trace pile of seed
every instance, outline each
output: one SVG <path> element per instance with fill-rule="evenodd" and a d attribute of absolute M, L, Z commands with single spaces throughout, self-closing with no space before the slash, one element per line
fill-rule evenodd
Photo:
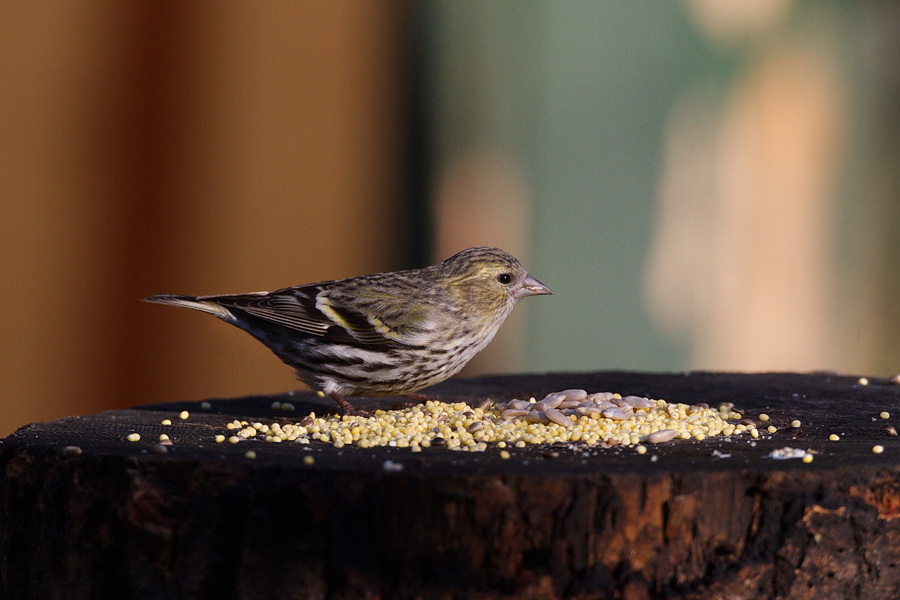
<path fill-rule="evenodd" d="M 541 400 L 513 400 L 503 403 L 484 402 L 475 408 L 465 404 L 433 401 L 400 410 L 376 410 L 373 416 L 308 416 L 299 423 L 287 424 L 234 421 L 226 425 L 233 433 L 229 437 L 219 436 L 216 440 L 236 443 L 249 438 L 262 438 L 270 442 L 324 442 L 339 447 L 354 445 L 363 448 L 379 446 L 409 447 L 414 452 L 434 445 L 457 450 L 485 451 L 490 443 L 498 447 L 575 442 L 590 444 L 631 445 L 666 442 L 676 438 L 702 440 L 709 436 L 749 434 L 755 438 L 759 435 L 754 426 L 728 421 L 742 418 L 729 402 L 715 409 L 702 405 L 687 405 L 634 396 L 626 396 L 606 392 L 590 394 L 579 388 L 549 394 Z"/>

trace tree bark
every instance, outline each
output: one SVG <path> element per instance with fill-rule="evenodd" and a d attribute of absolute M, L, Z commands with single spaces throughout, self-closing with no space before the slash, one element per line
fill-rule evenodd
<path fill-rule="evenodd" d="M 326 444 L 215 443 L 231 419 L 285 420 L 285 412 L 272 409 L 273 399 L 297 405 L 289 420 L 330 406 L 310 393 L 211 401 L 206 411 L 197 402 L 154 405 L 29 425 L 4 440 L 0 455 L 3 477 L 0 510 L 0 591 L 3 598 L 186 598 L 538 598 L 897 599 L 900 591 L 900 442 L 885 431 L 900 415 L 900 387 L 876 378 L 861 386 L 856 378 L 824 374 L 643 374 L 613 373 L 497 377 L 447 382 L 429 391 L 436 397 L 469 401 L 536 395 L 572 387 L 642 395 L 685 403 L 731 401 L 751 419 L 766 411 L 780 431 L 753 441 L 749 436 L 675 441 L 649 446 L 644 456 L 627 447 L 592 447 L 576 444 L 511 448 L 505 461 L 493 447 L 480 454 L 430 447 L 417 454 L 401 448 L 335 448 Z M 767 453 L 787 445 L 816 451 L 813 463 L 766 458 Z M 391 403 L 389 399 L 359 400 L 364 409 Z M 154 442 L 165 432 L 174 442 L 163 449 Z M 140 432 L 141 442 L 124 441 L 130 432 Z M 388 460 L 403 467 L 399 471 L 383 469 Z"/>

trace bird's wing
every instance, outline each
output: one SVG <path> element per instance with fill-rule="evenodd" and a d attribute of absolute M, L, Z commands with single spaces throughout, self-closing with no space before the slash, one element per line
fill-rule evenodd
<path fill-rule="evenodd" d="M 295 288 L 288 288 L 272 292 L 199 297 L 198 300 L 215 303 L 228 309 L 238 316 L 247 315 L 262 321 L 314 336 L 325 336 L 334 323 L 317 309 L 315 296 L 328 282 Z"/>
<path fill-rule="evenodd" d="M 415 295 L 399 294 L 397 289 L 382 290 L 372 285 L 351 291 L 337 288 L 324 290 L 317 297 L 317 308 L 361 344 L 380 346 L 422 345 L 434 326 L 437 308 L 418 299 Z"/>
<path fill-rule="evenodd" d="M 398 308 L 396 300 L 374 290 L 356 290 L 352 293 L 332 288 L 329 281 L 300 287 L 288 288 L 265 294 L 245 294 L 203 298 L 255 318 L 293 330 L 339 343 L 358 344 L 374 347 L 387 347 L 417 343 L 417 338 L 427 326 L 427 312 L 420 309 Z"/>

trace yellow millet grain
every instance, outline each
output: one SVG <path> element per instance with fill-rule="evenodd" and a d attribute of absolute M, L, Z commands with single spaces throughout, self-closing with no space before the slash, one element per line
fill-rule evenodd
<path fill-rule="evenodd" d="M 646 441 L 649 434 L 666 429 L 674 430 L 674 438 L 702 440 L 715 436 L 729 436 L 750 433 L 751 428 L 726 420 L 742 418 L 731 406 L 708 408 L 655 400 L 655 405 L 648 408 L 633 408 L 624 419 L 608 418 L 597 412 L 582 415 L 571 410 L 568 415 L 571 427 L 548 421 L 536 422 L 527 416 L 502 418 L 506 405 L 500 404 L 485 408 L 474 408 L 464 403 L 450 403 L 434 401 L 399 410 L 376 410 L 372 416 L 331 415 L 304 419 L 306 426 L 299 423 L 267 425 L 236 420 L 226 425 L 234 442 L 253 437 L 271 442 L 294 441 L 299 443 L 322 442 L 341 447 L 352 445 L 362 448 L 389 446 L 420 451 L 424 448 L 441 445 L 452 450 L 485 451 L 491 443 L 500 448 L 510 447 L 523 448 L 528 445 L 577 442 L 587 444 L 608 444 L 636 446 Z"/>

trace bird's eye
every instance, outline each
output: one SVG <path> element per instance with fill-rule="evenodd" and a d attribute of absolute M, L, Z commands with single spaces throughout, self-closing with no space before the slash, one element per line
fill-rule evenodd
<path fill-rule="evenodd" d="M 509 284 L 512 280 L 512 278 L 510 274 L 506 273 L 502 273 L 497 276 L 497 281 L 501 283 L 502 284 Z"/>

